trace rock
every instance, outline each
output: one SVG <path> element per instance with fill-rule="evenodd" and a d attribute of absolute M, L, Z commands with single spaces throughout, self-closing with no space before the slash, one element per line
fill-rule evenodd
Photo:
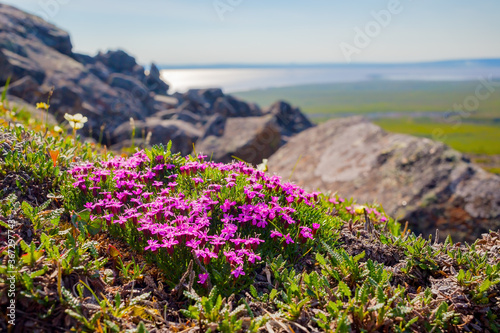
<path fill-rule="evenodd" d="M 196 109 L 201 106 L 201 107 L 205 109 L 209 109 L 211 104 L 207 101 L 205 99 L 200 93 L 200 89 L 189 89 L 183 96 L 183 100 L 186 101 L 182 104 L 185 105 L 190 105 L 195 109 Z"/>
<path fill-rule="evenodd" d="M 162 144 L 166 146 L 169 141 L 172 141 L 172 146 L 175 147 L 175 152 L 179 152 L 183 155 L 188 155 L 192 150 L 194 144 L 203 133 L 191 124 L 178 120 L 164 120 L 154 117 L 150 117 L 143 121 L 136 121 L 135 124 L 136 128 L 135 132 L 137 138 L 141 138 L 143 133 L 152 132 L 150 144 L 153 145 L 158 144 Z M 132 130 L 129 123 L 122 123 L 113 133 L 113 142 L 118 143 L 126 140 L 130 140 L 132 136 Z"/>
<path fill-rule="evenodd" d="M 282 135 L 285 140 L 290 137 L 303 131 L 309 128 L 313 127 L 313 125 L 305 115 L 297 108 L 292 107 L 291 105 L 283 101 L 278 101 L 264 111 L 265 114 L 269 113 L 276 117 L 277 123 L 279 127 L 280 125 Z"/>
<path fill-rule="evenodd" d="M 154 63 L 151 66 L 149 73 L 145 78 L 145 84 L 151 92 L 152 91 L 156 93 L 156 94 L 163 95 L 167 95 L 169 87 L 169 85 L 162 80 L 160 75 L 160 71 L 159 70 Z"/>
<path fill-rule="evenodd" d="M 159 110 L 164 109 L 171 109 L 176 107 L 180 104 L 177 98 L 170 96 L 155 95 L 154 98 L 155 102 L 158 106 Z"/>
<path fill-rule="evenodd" d="M 74 53 L 73 56 L 74 59 L 78 62 L 84 65 L 95 65 L 97 62 L 95 58 L 88 55 L 78 53 Z"/>
<path fill-rule="evenodd" d="M 0 49 L 0 85 L 4 86 L 9 78 L 10 78 L 12 82 L 19 80 L 26 76 L 32 77 L 38 84 L 42 84 L 45 78 L 45 74 L 43 70 L 39 65 L 28 58 L 22 56 L 6 49 Z M 3 33 L 0 32 L 0 38 L 2 38 Z"/>
<path fill-rule="evenodd" d="M 194 125 L 199 124 L 201 125 L 202 121 L 201 117 L 198 115 L 188 110 L 175 110 L 175 114 L 173 118 L 173 119 L 177 119 L 186 122 L 190 123 Z"/>
<path fill-rule="evenodd" d="M 262 115 L 262 111 L 260 109 L 256 104 L 252 103 L 247 103 L 237 98 L 230 96 L 225 96 L 217 98 L 214 104 L 213 108 L 214 112 L 221 115 L 225 117 L 257 117 Z"/>
<path fill-rule="evenodd" d="M 127 54 L 125 51 L 121 50 L 111 51 L 111 50 L 106 53 L 100 53 L 95 57 L 97 61 L 101 62 L 108 67 L 118 72 L 133 72 L 135 67 L 137 64 L 135 58 Z"/>
<path fill-rule="evenodd" d="M 146 79 L 145 70 L 143 66 L 136 64 L 132 69 L 132 71 L 130 72 L 124 71 L 123 73 L 131 76 L 135 78 L 144 84 L 146 81 Z"/>
<path fill-rule="evenodd" d="M 226 118 L 225 118 L 220 115 L 213 115 L 209 117 L 207 122 L 205 126 L 205 133 L 203 137 L 204 138 L 211 136 L 219 137 L 223 135 L 224 133 L 226 122 Z"/>
<path fill-rule="evenodd" d="M 59 105 L 65 105 L 71 108 L 79 108 L 83 102 L 80 96 L 80 91 L 74 87 L 64 86 L 53 90 L 54 91 L 50 101 L 55 104 Z"/>
<path fill-rule="evenodd" d="M 149 91 L 140 81 L 144 74 L 143 68 L 135 63 L 135 59 L 121 51 L 112 51 L 97 57 L 113 67 L 108 67 L 100 60 L 77 54 L 73 54 L 70 49 L 71 43 L 67 34 L 39 18 L 6 5 L 0 4 L 0 84 L 4 85 L 9 76 L 13 83 L 29 75 L 39 86 L 36 91 L 31 83 L 23 93 L 23 99 L 30 103 L 46 101 L 49 92 L 54 88 L 54 95 L 50 101 L 51 107 L 49 111 L 55 115 L 59 122 L 63 122 L 64 113 L 81 113 L 90 119 L 80 133 L 89 136 L 91 128 L 96 140 L 99 135 L 99 128 L 105 123 L 106 131 L 111 132 L 122 122 L 128 122 L 129 118 L 144 119 L 155 110 L 156 104 Z M 110 75 L 118 70 L 129 70 L 129 77 L 117 84 L 115 79 L 111 81 L 118 85 L 126 81 L 130 87 L 140 87 L 138 97 L 121 88 L 113 87 L 107 84 Z"/>
<path fill-rule="evenodd" d="M 269 157 L 279 148 L 281 141 L 281 134 L 273 116 L 269 115 L 262 117 L 230 118 L 226 119 L 225 129 L 223 135 L 218 137 L 214 135 L 210 135 L 197 142 L 196 147 L 196 151 L 212 156 L 213 160 L 221 162 L 228 162 L 232 161 L 234 156 L 253 164 L 261 163 L 263 159 Z"/>
<path fill-rule="evenodd" d="M 12 96 L 15 96 L 25 100 L 26 101 L 34 102 L 33 97 L 41 97 L 41 93 L 39 91 L 39 84 L 30 76 L 26 76 L 16 81 L 9 84 L 7 93 Z M 5 90 L 2 87 L 0 90 L 1 91 Z"/>
<path fill-rule="evenodd" d="M 146 99 L 149 94 L 149 90 L 138 80 L 132 77 L 123 74 L 115 73 L 110 75 L 108 79 L 108 83 L 111 87 L 123 89 L 131 94 L 138 99 L 142 100 Z"/>
<path fill-rule="evenodd" d="M 175 109 L 166 109 L 168 110 L 163 110 L 153 114 L 152 117 L 158 118 L 164 120 L 172 119 L 177 113 L 177 110 Z"/>
<path fill-rule="evenodd" d="M 198 92 L 199 96 L 200 96 L 208 103 L 209 107 L 209 108 L 213 108 L 214 105 L 216 100 L 221 97 L 224 97 L 224 94 L 221 89 L 217 88 L 213 88 L 209 89 L 200 89 Z"/>
<path fill-rule="evenodd" d="M 153 63 L 152 63 L 150 67 L 149 76 L 156 79 L 160 79 L 160 71 L 157 66 Z"/>
<path fill-rule="evenodd" d="M 72 55 L 72 46 L 69 35 L 68 33 L 45 21 L 38 17 L 26 13 L 11 6 L 0 4 L 0 14 L 3 18 L 0 22 L 1 29 L 1 33 L 11 33 L 21 37 L 27 40 L 36 40 L 42 43 L 46 46 L 62 54 L 70 56 Z M 16 41 L 12 40 L 12 45 L 17 45 Z M 0 40 L 4 40 L 4 36 L 0 36 Z"/>
<path fill-rule="evenodd" d="M 435 229 L 439 227 L 442 241 L 449 233 L 456 240 L 472 241 L 482 233 L 500 228 L 500 177 L 486 172 L 477 166 L 465 160 L 462 155 L 443 144 L 428 139 L 387 133 L 377 126 L 360 117 L 353 117 L 329 121 L 317 127 L 309 129 L 293 137 L 268 160 L 269 171 L 288 177 L 293 172 L 292 181 L 311 190 L 318 190 L 336 192 L 345 197 L 355 197 L 358 202 L 377 202 L 382 204 L 388 214 L 403 221 L 409 221 L 412 231 L 425 234 L 435 234 Z"/>
<path fill-rule="evenodd" d="M 89 72 L 97 77 L 102 81 L 104 82 L 108 82 L 109 78 L 112 73 L 112 71 L 101 62 L 97 62 L 94 64 L 86 64 L 86 67 Z"/>

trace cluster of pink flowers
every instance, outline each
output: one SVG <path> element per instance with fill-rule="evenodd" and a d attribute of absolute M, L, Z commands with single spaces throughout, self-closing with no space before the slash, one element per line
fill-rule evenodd
<path fill-rule="evenodd" d="M 205 265 L 222 257 L 231 267 L 231 274 L 236 278 L 245 274 L 244 268 L 261 260 L 258 250 L 261 244 L 268 242 L 285 247 L 296 242 L 306 242 L 314 238 L 321 224 L 309 222 L 307 226 L 296 218 L 296 206 L 301 204 L 313 207 L 318 199 L 318 193 L 308 193 L 294 184 L 281 182 L 280 177 L 268 175 L 243 163 L 223 164 L 204 161 L 204 155 L 193 161 L 187 159 L 179 166 L 167 163 L 162 155 L 150 159 L 143 150 L 128 158 L 117 157 L 100 164 L 89 163 L 74 167 L 70 172 L 75 179 L 74 186 L 88 195 L 92 194 L 92 200 L 84 206 L 91 212 L 90 220 L 101 219 L 109 225 L 118 225 L 123 228 L 134 228 L 141 233 L 145 245 L 144 250 L 156 253 L 161 249 L 165 255 L 173 255 L 177 248 L 186 248 Z M 199 283 L 204 285 L 209 275 L 199 274 Z M 212 176 L 217 172 L 222 176 L 209 178 L 206 173 L 207 169 L 212 170 Z"/>

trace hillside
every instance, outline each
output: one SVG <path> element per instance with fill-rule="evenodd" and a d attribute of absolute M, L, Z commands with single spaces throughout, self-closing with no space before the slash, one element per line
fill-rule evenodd
<path fill-rule="evenodd" d="M 206 161 L 204 156 L 183 157 L 160 145 L 128 156 L 113 156 L 95 144 L 84 144 L 50 126 L 29 120 L 29 115 L 12 113 L 5 100 L 0 109 L 0 206 L 1 214 L 0 282 L 2 315 L 0 322 L 2 330 L 41 332 L 77 331 L 136 332 L 182 331 L 253 332 L 306 332 L 395 331 L 406 332 L 495 331 L 499 330 L 500 235 L 492 231 L 470 245 L 455 243 L 448 237 L 444 242 L 415 236 L 386 215 L 378 205 L 362 205 L 337 196 L 306 192 L 296 185 L 241 163 L 222 164 Z"/>

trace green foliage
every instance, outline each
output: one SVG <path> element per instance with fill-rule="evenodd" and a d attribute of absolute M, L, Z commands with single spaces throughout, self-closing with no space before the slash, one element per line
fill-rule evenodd
<path fill-rule="evenodd" d="M 246 309 L 245 305 L 241 305 L 232 310 L 230 304 L 228 304 L 226 298 L 222 298 L 215 286 L 211 291 L 208 296 L 199 297 L 194 291 L 190 292 L 186 291 L 185 296 L 195 301 L 195 304 L 181 311 L 186 317 L 197 320 L 202 331 L 211 332 L 225 332 L 229 333 L 239 331 L 242 327 L 243 323 L 242 319 L 238 319 L 238 315 Z"/>
<path fill-rule="evenodd" d="M 143 272 L 145 268 L 144 264 L 142 268 L 134 261 L 136 260 L 132 258 L 132 262 L 131 262 L 126 265 L 125 265 L 120 257 L 117 258 L 119 263 L 118 268 L 119 269 L 122 276 L 125 280 L 130 281 L 136 280 L 140 277 L 141 277 Z"/>

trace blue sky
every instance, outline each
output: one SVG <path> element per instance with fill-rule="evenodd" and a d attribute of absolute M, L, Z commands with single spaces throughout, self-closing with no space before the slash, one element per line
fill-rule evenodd
<path fill-rule="evenodd" d="M 162 64 L 248 63 L 387 62 L 405 62 L 473 58 L 500 58 L 500 0 L 379 0 L 351 1 L 329 0 L 101 0 L 4 0 L 0 1 L 49 19 L 53 23 L 70 32 L 75 51 L 93 54 L 100 50 L 121 48 L 132 54 L 144 65 L 152 61 Z M 384 26 L 377 22 L 372 13 L 382 11 L 390 13 L 390 17 L 385 16 Z M 370 32 L 371 36 L 359 37 L 358 30 Z"/>

